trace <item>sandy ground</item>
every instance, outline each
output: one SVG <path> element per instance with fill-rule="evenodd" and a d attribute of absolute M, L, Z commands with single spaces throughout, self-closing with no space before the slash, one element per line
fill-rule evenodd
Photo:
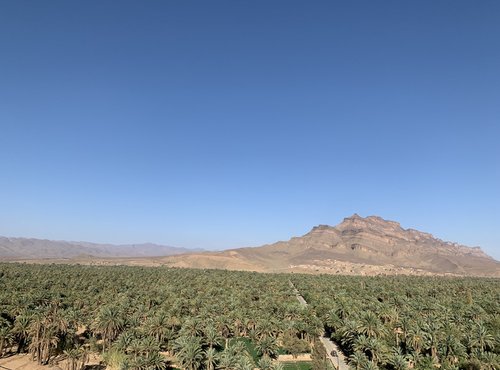
<path fill-rule="evenodd" d="M 21 354 L 19 355 L 14 355 L 0 359 L 0 366 L 1 366 L 0 370 L 5 370 L 5 368 L 13 370 L 48 370 L 52 369 L 57 370 L 61 368 L 58 366 L 46 366 L 38 365 L 36 361 L 31 361 L 29 354 Z"/>
<path fill-rule="evenodd" d="M 29 354 L 20 354 L 18 355 L 14 355 L 2 358 L 0 358 L 0 370 L 59 370 L 67 368 L 65 359 L 57 362 L 56 358 L 54 364 L 45 366 L 39 365 L 36 361 L 32 361 Z M 100 361 L 99 356 L 91 355 L 87 364 L 88 365 L 98 365 Z"/>

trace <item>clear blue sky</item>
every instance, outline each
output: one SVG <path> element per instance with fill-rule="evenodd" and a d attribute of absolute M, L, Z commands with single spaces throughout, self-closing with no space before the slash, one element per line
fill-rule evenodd
<path fill-rule="evenodd" d="M 335 224 L 355 212 L 363 216 L 375 214 L 433 234 L 444 239 L 481 247 L 500 260 L 500 2 L 496 1 L 185 1 L 15 1 L 0 2 L 0 235 L 117 243 L 150 242 L 209 249 L 259 245 L 303 234 L 316 224 Z"/>

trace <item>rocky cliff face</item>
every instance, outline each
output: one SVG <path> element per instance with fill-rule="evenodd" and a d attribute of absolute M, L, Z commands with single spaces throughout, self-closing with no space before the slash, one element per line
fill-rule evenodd
<path fill-rule="evenodd" d="M 441 240 L 430 234 L 412 229 L 405 229 L 397 222 L 385 220 L 377 216 L 361 217 L 357 214 L 346 218 L 338 226 L 319 225 L 303 236 L 293 238 L 286 242 L 281 242 L 257 248 L 248 248 L 236 250 L 243 256 L 275 269 L 299 267 L 327 272 L 330 265 L 336 272 L 339 265 L 346 266 L 351 264 L 362 271 L 362 266 L 381 266 L 383 271 L 389 271 L 393 268 L 420 272 L 468 275 L 500 275 L 500 263 L 488 256 L 478 247 L 473 248 Z"/>
<path fill-rule="evenodd" d="M 341 242 L 361 245 L 368 249 L 373 249 L 380 253 L 388 254 L 392 255 L 397 254 L 401 255 L 405 254 L 411 256 L 418 254 L 432 253 L 457 256 L 470 256 L 489 259 L 492 258 L 486 254 L 478 247 L 472 248 L 455 243 L 447 242 L 441 240 L 428 233 L 422 232 L 412 229 L 404 229 L 398 222 L 385 220 L 377 216 L 371 216 L 363 218 L 356 214 L 352 216 L 344 219 L 342 223 L 334 227 L 323 225 L 313 228 L 309 234 L 316 235 L 323 233 L 336 234 L 340 244 Z"/>

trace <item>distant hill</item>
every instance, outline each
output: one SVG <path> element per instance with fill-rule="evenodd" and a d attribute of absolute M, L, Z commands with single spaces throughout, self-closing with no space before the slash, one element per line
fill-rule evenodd
<path fill-rule="evenodd" d="M 353 274 L 413 274 L 420 275 L 439 274 L 500 276 L 500 263 L 486 254 L 478 247 L 472 248 L 454 243 L 443 241 L 427 233 L 401 227 L 399 223 L 372 216 L 364 218 L 355 214 L 334 227 L 326 225 L 315 226 L 308 234 L 261 247 L 235 249 L 222 252 L 174 256 L 163 259 L 163 263 L 171 266 L 203 268 L 219 268 L 262 271 L 286 271 Z"/>
<path fill-rule="evenodd" d="M 28 238 L 12 238 L 0 236 L 0 260 L 67 259 L 90 257 L 101 258 L 140 257 L 146 257 L 167 256 L 193 252 L 197 250 L 159 245 L 150 243 L 122 245 L 102 244 L 83 242 L 57 241 Z"/>
<path fill-rule="evenodd" d="M 500 276 L 500 263 L 486 254 L 478 247 L 469 247 L 439 239 L 430 234 L 412 229 L 403 229 L 398 222 L 384 220 L 377 216 L 362 217 L 355 215 L 345 218 L 338 226 L 319 225 L 303 236 L 259 247 L 242 248 L 216 252 L 206 252 L 151 244 L 117 245 L 0 237 L 0 260 L 66 263 L 116 264 L 181 267 L 188 268 L 241 270 L 265 272 L 291 272 L 372 275 L 386 274 L 441 275 Z"/>

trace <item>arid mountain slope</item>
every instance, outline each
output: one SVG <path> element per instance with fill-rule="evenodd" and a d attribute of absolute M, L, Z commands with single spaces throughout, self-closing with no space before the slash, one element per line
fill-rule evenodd
<path fill-rule="evenodd" d="M 151 243 L 127 245 L 98 244 L 85 242 L 78 242 L 56 241 L 37 239 L 0 237 L 0 260 L 39 259 L 61 259 L 81 257 L 96 257 L 103 258 L 126 257 L 147 257 L 172 255 L 193 252 L 188 249 L 152 244 Z"/>
<path fill-rule="evenodd" d="M 370 275 L 385 274 L 401 274 L 424 275 L 443 274 L 485 276 L 500 276 L 500 263 L 487 255 L 478 247 L 472 248 L 438 239 L 430 234 L 411 229 L 403 229 L 399 223 L 372 216 L 364 218 L 355 214 L 334 227 L 325 225 L 316 226 L 308 233 L 302 236 L 259 247 L 234 249 L 220 252 L 197 252 L 192 250 L 147 244 L 117 246 L 79 242 L 68 242 L 33 239 L 0 237 L 0 260 L 41 262 L 94 264 L 103 265 L 122 265 L 166 266 L 186 268 L 244 270 L 263 272 L 299 272 Z"/>
<path fill-rule="evenodd" d="M 429 234 L 410 229 L 403 229 L 399 223 L 372 216 L 364 218 L 354 214 L 335 227 L 324 225 L 316 226 L 308 233 L 300 237 L 295 237 L 285 242 L 281 242 L 254 248 L 244 248 L 215 253 L 195 254 L 187 256 L 177 256 L 164 259 L 165 264 L 181 267 L 222 268 L 262 271 L 311 271 L 331 273 L 377 274 L 381 273 L 482 275 L 500 276 L 500 263 L 488 256 L 479 247 L 471 248 L 454 243 L 445 242 Z"/>

